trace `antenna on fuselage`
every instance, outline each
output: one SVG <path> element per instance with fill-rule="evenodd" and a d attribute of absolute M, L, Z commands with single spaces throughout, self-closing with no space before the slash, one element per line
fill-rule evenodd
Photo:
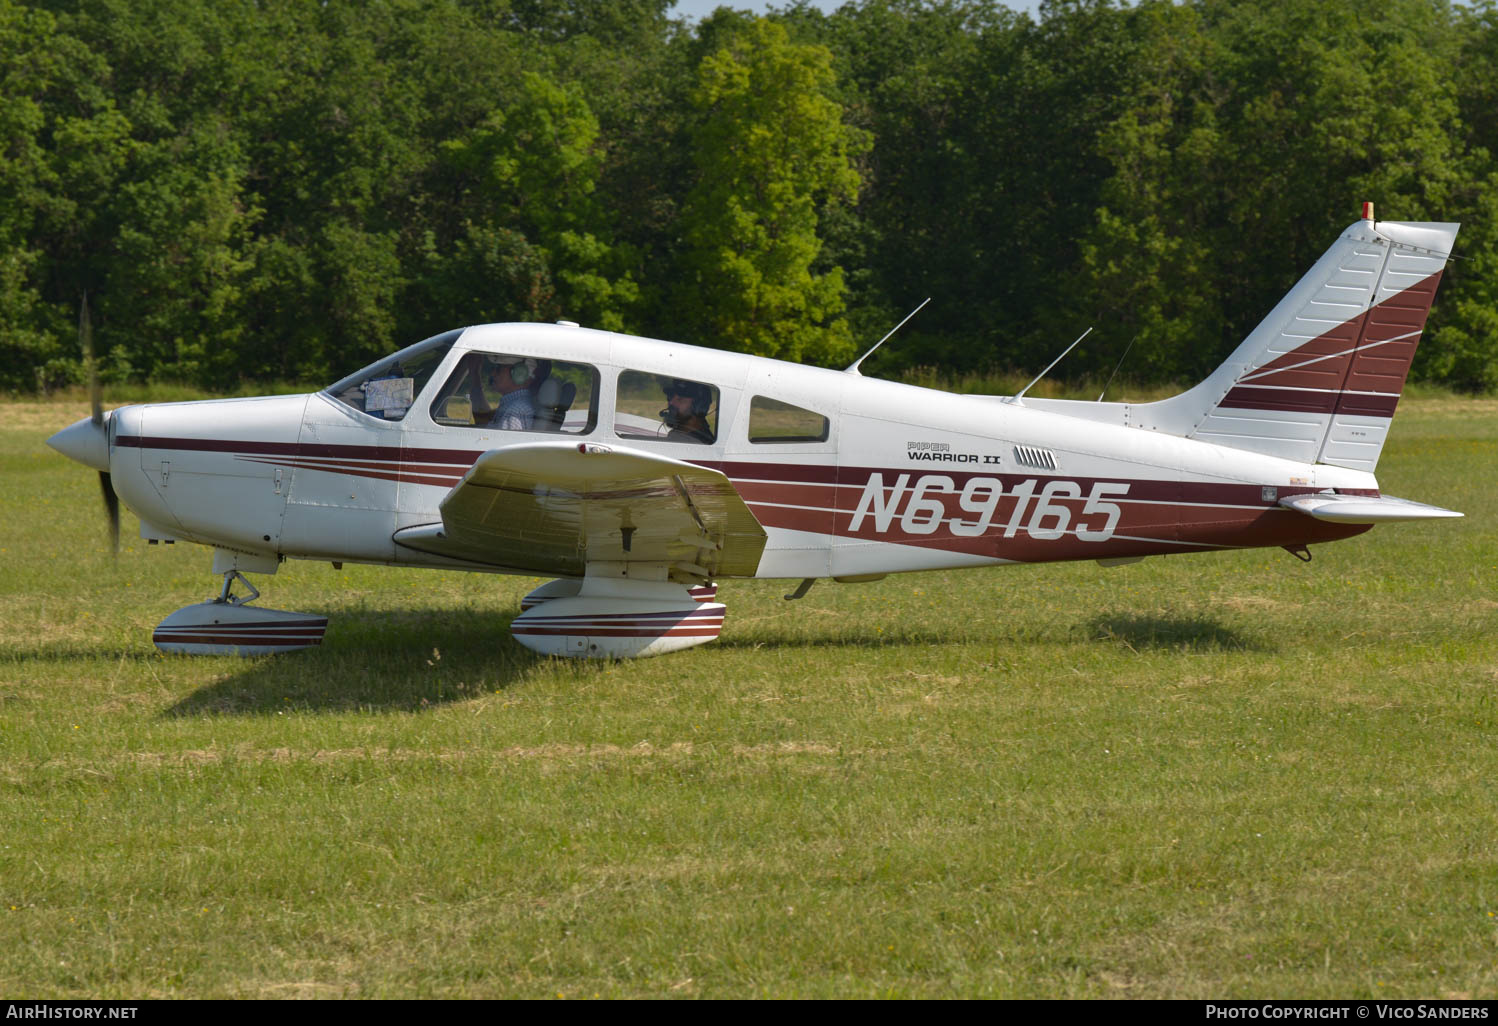
<path fill-rule="evenodd" d="M 1139 336 L 1136 334 L 1129 344 L 1126 348 L 1124 353 L 1101 391 L 1097 401 L 1102 402 L 1107 390 L 1110 386 Z"/>
<path fill-rule="evenodd" d="M 1038 375 L 1015 395 L 1004 400 L 1006 403 L 1019 404 L 1024 394 L 1039 381 L 1067 355 L 1092 331 L 1094 327 L 1090 326 L 1085 331 Z"/>
<path fill-rule="evenodd" d="M 891 337 L 923 308 L 932 299 L 928 297 L 913 310 L 870 349 L 851 365 L 844 370 L 848 373 L 861 376 L 858 366 L 871 355 L 886 341 Z"/>

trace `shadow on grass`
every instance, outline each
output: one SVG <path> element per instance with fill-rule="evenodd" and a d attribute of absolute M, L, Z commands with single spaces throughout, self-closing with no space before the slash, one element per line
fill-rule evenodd
<path fill-rule="evenodd" d="M 929 648 L 947 646 L 1012 646 L 1051 645 L 1075 640 L 1072 630 L 1080 629 L 1080 624 L 1054 621 L 1034 622 L 933 620 L 923 615 L 918 617 L 885 616 L 856 623 L 832 623 L 822 626 L 799 623 L 756 623 L 721 637 L 709 647 L 716 649 L 753 650 L 757 649 L 802 650 L 841 648 L 850 650 L 900 648 Z"/>
<path fill-rule="evenodd" d="M 769 649 L 784 650 L 834 648 L 859 649 L 913 646 L 933 646 L 963 642 L 971 640 L 951 633 L 906 628 L 895 626 L 881 633 L 873 630 L 837 631 L 814 635 L 806 633 L 790 636 L 781 636 L 769 631 L 757 630 L 753 633 L 722 637 L 710 644 L 713 649 L 744 650 Z"/>
<path fill-rule="evenodd" d="M 1108 614 L 1095 617 L 1090 623 L 1092 635 L 1097 641 L 1115 641 L 1136 652 L 1148 650 L 1232 651 L 1273 652 L 1274 647 L 1259 640 L 1247 637 L 1210 618 L 1202 616 L 1145 616 Z"/>
<path fill-rule="evenodd" d="M 379 610 L 334 613 L 323 645 L 306 651 L 257 658 L 196 691 L 163 712 L 164 717 L 208 715 L 269 715 L 288 710 L 411 710 L 471 699 L 510 688 L 543 659 L 514 642 L 507 630 L 514 615 L 468 610 L 430 609 L 397 611 Z"/>

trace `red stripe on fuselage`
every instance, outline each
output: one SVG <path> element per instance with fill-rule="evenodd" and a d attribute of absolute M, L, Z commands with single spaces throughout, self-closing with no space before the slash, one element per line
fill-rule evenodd
<path fill-rule="evenodd" d="M 364 445 L 293 442 L 268 442 L 216 439 L 151 436 L 118 436 L 113 444 L 128 447 L 306 457 L 325 457 L 338 459 L 383 460 L 401 463 L 428 463 L 459 466 L 466 470 L 483 452 L 458 449 L 405 448 L 399 445 L 385 444 Z"/>
<path fill-rule="evenodd" d="M 699 460 L 696 464 L 725 473 L 763 526 L 1027 562 L 1114 557 L 1207 549 L 1306 544 L 1351 537 L 1368 527 L 1317 521 L 1277 506 L 1257 484 L 1155 480 L 1120 481 L 941 468 L 935 475 L 952 480 L 951 492 L 925 492 L 923 498 L 941 502 L 943 523 L 928 535 L 905 531 L 897 514 L 883 532 L 869 515 L 855 532 L 851 523 L 871 476 L 880 474 L 888 498 L 903 475 L 908 476 L 895 508 L 902 515 L 916 482 L 934 473 L 930 467 L 841 467 L 824 464 Z M 451 488 L 485 451 L 405 448 L 388 445 L 314 445 L 120 435 L 115 444 L 130 447 L 222 452 L 243 459 L 343 475 Z M 1110 540 L 1090 543 L 1070 533 L 1054 540 L 1030 538 L 1022 528 L 1009 538 L 1002 537 L 1018 499 L 1012 492 L 1024 481 L 1033 481 L 1031 509 L 1049 480 L 1076 482 L 1080 497 L 1051 497 L 1050 504 L 1067 507 L 1072 533 L 1080 521 L 1095 530 L 1103 518 L 1082 512 L 1095 483 L 1128 484 L 1126 496 L 1109 496 L 1123 511 Z M 960 491 L 973 478 L 994 479 L 1004 489 L 989 527 L 979 537 L 954 536 L 947 521 L 956 517 L 975 524 L 975 514 L 958 506 Z M 1275 499 L 1314 491 L 1311 487 L 1279 487 Z"/>

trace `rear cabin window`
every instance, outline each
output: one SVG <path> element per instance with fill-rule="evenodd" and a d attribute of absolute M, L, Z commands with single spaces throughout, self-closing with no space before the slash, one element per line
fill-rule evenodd
<path fill-rule="evenodd" d="M 655 440 L 691 444 L 711 444 L 716 440 L 720 394 L 718 388 L 708 383 L 627 369 L 619 376 L 614 430 L 620 439 Z"/>
<path fill-rule="evenodd" d="M 600 375 L 592 366 L 506 354 L 471 352 L 462 357 L 437 394 L 430 411 L 433 422 L 444 426 L 580 434 L 587 434 L 595 428 Z"/>
<path fill-rule="evenodd" d="M 825 416 L 766 396 L 754 396 L 751 402 L 748 434 L 751 443 L 760 444 L 812 443 L 828 441 L 831 421 Z"/>
<path fill-rule="evenodd" d="M 455 329 L 412 345 L 330 386 L 326 391 L 332 397 L 356 410 L 384 420 L 397 421 L 403 418 L 464 329 Z"/>

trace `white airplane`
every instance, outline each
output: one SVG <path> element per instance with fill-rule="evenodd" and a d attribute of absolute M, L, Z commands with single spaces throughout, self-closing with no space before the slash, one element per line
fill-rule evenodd
<path fill-rule="evenodd" d="M 1279 546 L 1309 560 L 1308 545 L 1357 535 L 1376 523 L 1462 516 L 1380 493 L 1374 471 L 1458 224 L 1374 221 L 1370 205 L 1213 375 L 1175 398 L 1142 404 L 958 395 L 784 362 L 581 328 L 569 322 L 478 325 L 434 335 L 313 394 L 128 406 L 83 420 L 51 437 L 51 447 L 102 472 L 107 501 L 117 489 L 151 543 L 185 540 L 213 547 L 221 597 L 173 612 L 153 635 L 164 651 L 256 655 L 319 644 L 326 617 L 253 607 L 243 573 L 273 574 L 287 558 L 554 576 L 527 596 L 510 630 L 518 642 L 542 654 L 589 657 L 651 656 L 715 639 L 725 619 L 714 582 L 728 578 L 798 578 L 797 599 L 819 578 L 860 582 L 899 572 L 1087 559 L 1109 566 L 1167 553 Z"/>

